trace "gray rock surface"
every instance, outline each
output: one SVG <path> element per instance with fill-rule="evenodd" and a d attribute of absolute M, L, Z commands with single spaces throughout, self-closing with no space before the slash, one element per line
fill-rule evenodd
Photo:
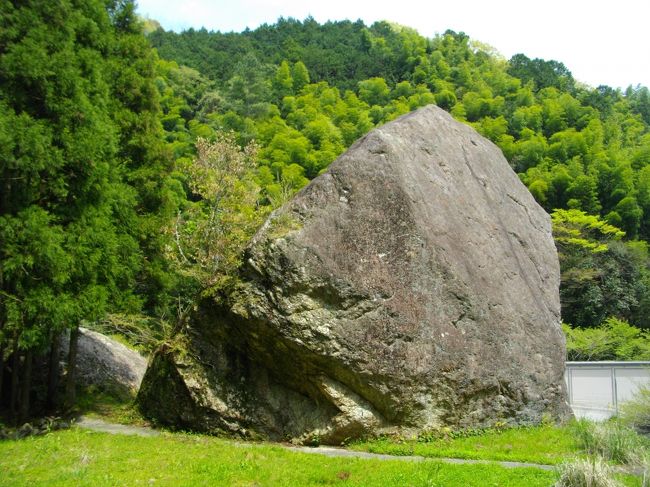
<path fill-rule="evenodd" d="M 78 384 L 85 387 L 94 386 L 114 392 L 130 395 L 137 393 L 147 368 L 147 359 L 139 353 L 131 349 L 119 342 L 105 335 L 82 327 L 78 339 L 78 352 L 76 370 Z M 62 356 L 67 357 L 69 340 L 62 340 Z"/>
<path fill-rule="evenodd" d="M 559 267 L 548 215 L 539 207 L 495 145 L 432 105 L 384 125 L 359 140 L 326 171 L 269 218 L 248 247 L 239 287 L 221 299 L 205 301 L 188 330 L 155 353 L 138 398 L 145 414 L 166 424 L 212 432 L 308 442 L 338 443 L 350 437 L 396 431 L 410 433 L 442 427 L 483 427 L 499 422 L 522 424 L 537 423 L 545 416 L 561 420 L 569 415 L 563 378 L 565 343 L 560 326 Z"/>

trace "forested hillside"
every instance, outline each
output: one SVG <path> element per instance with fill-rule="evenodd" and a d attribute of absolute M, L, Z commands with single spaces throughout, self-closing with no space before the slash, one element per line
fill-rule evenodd
<path fill-rule="evenodd" d="M 565 322 L 592 328 L 613 317 L 647 329 L 650 325 L 650 279 L 647 241 L 650 237 L 650 96 L 647 87 L 630 87 L 624 92 L 604 86 L 593 88 L 579 84 L 562 63 L 517 55 L 507 62 L 488 46 L 452 31 L 428 40 L 409 28 L 382 21 L 367 27 L 361 21 L 325 23 L 286 19 L 238 34 L 190 30 L 177 35 L 137 19 L 132 1 L 96 0 L 84 2 L 3 2 L 0 7 L 0 403 L 16 417 L 29 415 L 30 400 L 56 407 L 59 337 L 83 324 L 118 330 L 144 346 L 183 322 L 198 295 L 226 287 L 235 274 L 245 244 L 268 213 L 319 174 L 354 141 L 375 126 L 433 102 L 475 128 L 498 145 L 540 204 L 553 215 L 563 272 L 561 295 Z"/>
<path fill-rule="evenodd" d="M 565 321 L 580 326 L 596 326 L 612 315 L 629 320 L 639 326 L 648 327 L 648 272 L 647 240 L 650 236 L 650 95 L 646 87 L 629 87 L 624 93 L 606 86 L 594 88 L 579 84 L 561 62 L 531 59 L 520 53 L 507 62 L 489 47 L 462 34 L 449 31 L 433 39 L 426 39 L 411 29 L 383 21 L 368 27 L 361 22 L 337 22 L 320 25 L 312 19 L 301 21 L 280 19 L 277 24 L 238 34 L 190 30 L 179 34 L 156 29 L 148 37 L 161 56 L 159 85 L 164 115 L 162 121 L 177 158 L 191 158 L 195 136 L 209 136 L 216 130 L 234 130 L 241 144 L 254 139 L 261 145 L 257 180 L 269 200 L 275 201 L 283 192 L 296 190 L 320 172 L 351 143 L 374 126 L 430 103 L 436 103 L 496 143 L 541 205 L 550 212 L 556 209 L 571 210 L 555 216 L 563 268 L 562 302 Z M 623 231 L 600 232 L 605 223 Z"/>

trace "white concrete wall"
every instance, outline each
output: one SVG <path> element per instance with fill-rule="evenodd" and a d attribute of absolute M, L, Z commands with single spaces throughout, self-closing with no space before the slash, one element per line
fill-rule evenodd
<path fill-rule="evenodd" d="M 565 376 L 568 389 L 569 401 L 574 413 L 577 418 L 585 417 L 595 420 L 604 420 L 618 413 L 620 405 L 634 396 L 640 385 L 650 386 L 650 362 L 567 362 Z"/>

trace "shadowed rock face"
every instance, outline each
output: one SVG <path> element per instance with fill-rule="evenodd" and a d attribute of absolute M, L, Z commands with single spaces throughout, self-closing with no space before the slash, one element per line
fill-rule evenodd
<path fill-rule="evenodd" d="M 149 367 L 139 398 L 144 412 L 164 423 L 206 431 L 336 443 L 350 437 L 394 430 L 413 432 L 442 426 L 467 427 L 487 426 L 495 422 L 536 423 L 544 414 L 560 419 L 568 415 L 563 378 L 565 345 L 560 325 L 559 268 L 549 218 L 520 181 L 496 146 L 432 105 L 388 123 L 359 140 L 325 172 L 270 217 L 248 247 L 240 286 L 223 300 L 204 302 L 191 327 L 173 345 L 160 348 Z"/>

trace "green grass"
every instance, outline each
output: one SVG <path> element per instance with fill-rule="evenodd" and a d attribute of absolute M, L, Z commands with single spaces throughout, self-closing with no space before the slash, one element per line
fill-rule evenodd
<path fill-rule="evenodd" d="M 562 427 L 548 426 L 482 431 L 471 434 L 449 434 L 442 438 L 424 434 L 419 440 L 382 439 L 351 444 L 350 449 L 398 455 L 416 455 L 434 458 L 424 462 L 346 458 L 331 458 L 287 450 L 277 445 L 234 442 L 208 436 L 167 432 L 155 438 L 104 434 L 76 428 L 21 440 L 0 441 L 0 486 L 111 486 L 115 485 L 198 486 L 299 486 L 322 485 L 377 486 L 550 486 L 557 480 L 556 472 L 530 468 L 507 469 L 495 464 L 461 465 L 442 463 L 434 457 L 447 457 L 496 461 L 515 461 L 556 465 L 582 455 L 576 437 L 575 424 Z M 78 407 L 83 414 L 118 423 L 136 425 L 145 423 L 129 400 L 94 390 L 80 392 Z M 629 475 L 615 475 L 627 487 L 641 487 L 641 478 Z"/>
<path fill-rule="evenodd" d="M 46 436 L 0 442 L 0 485 L 11 487 L 41 485 L 56 486 L 153 485 L 186 486 L 217 485 L 248 486 L 297 486 L 320 485 L 371 486 L 446 486 L 451 485 L 474 486 L 548 486 L 555 480 L 555 473 L 531 468 L 506 469 L 497 465 L 450 465 L 435 461 L 415 462 L 369 460 L 350 458 L 332 458 L 288 451 L 278 446 L 243 444 L 197 435 L 169 434 L 154 438 L 103 434 L 74 428 L 70 430 L 50 433 Z"/>
<path fill-rule="evenodd" d="M 553 465 L 559 464 L 568 457 L 580 455 L 579 447 L 569 427 L 540 426 L 527 428 L 516 428 L 500 430 L 491 430 L 472 436 L 452 438 L 453 437 L 432 438 L 428 441 L 415 440 L 398 440 L 387 438 L 354 443 L 349 448 L 356 450 L 395 455 L 414 455 L 441 458 L 445 457 L 454 458 L 526 462 Z"/>

